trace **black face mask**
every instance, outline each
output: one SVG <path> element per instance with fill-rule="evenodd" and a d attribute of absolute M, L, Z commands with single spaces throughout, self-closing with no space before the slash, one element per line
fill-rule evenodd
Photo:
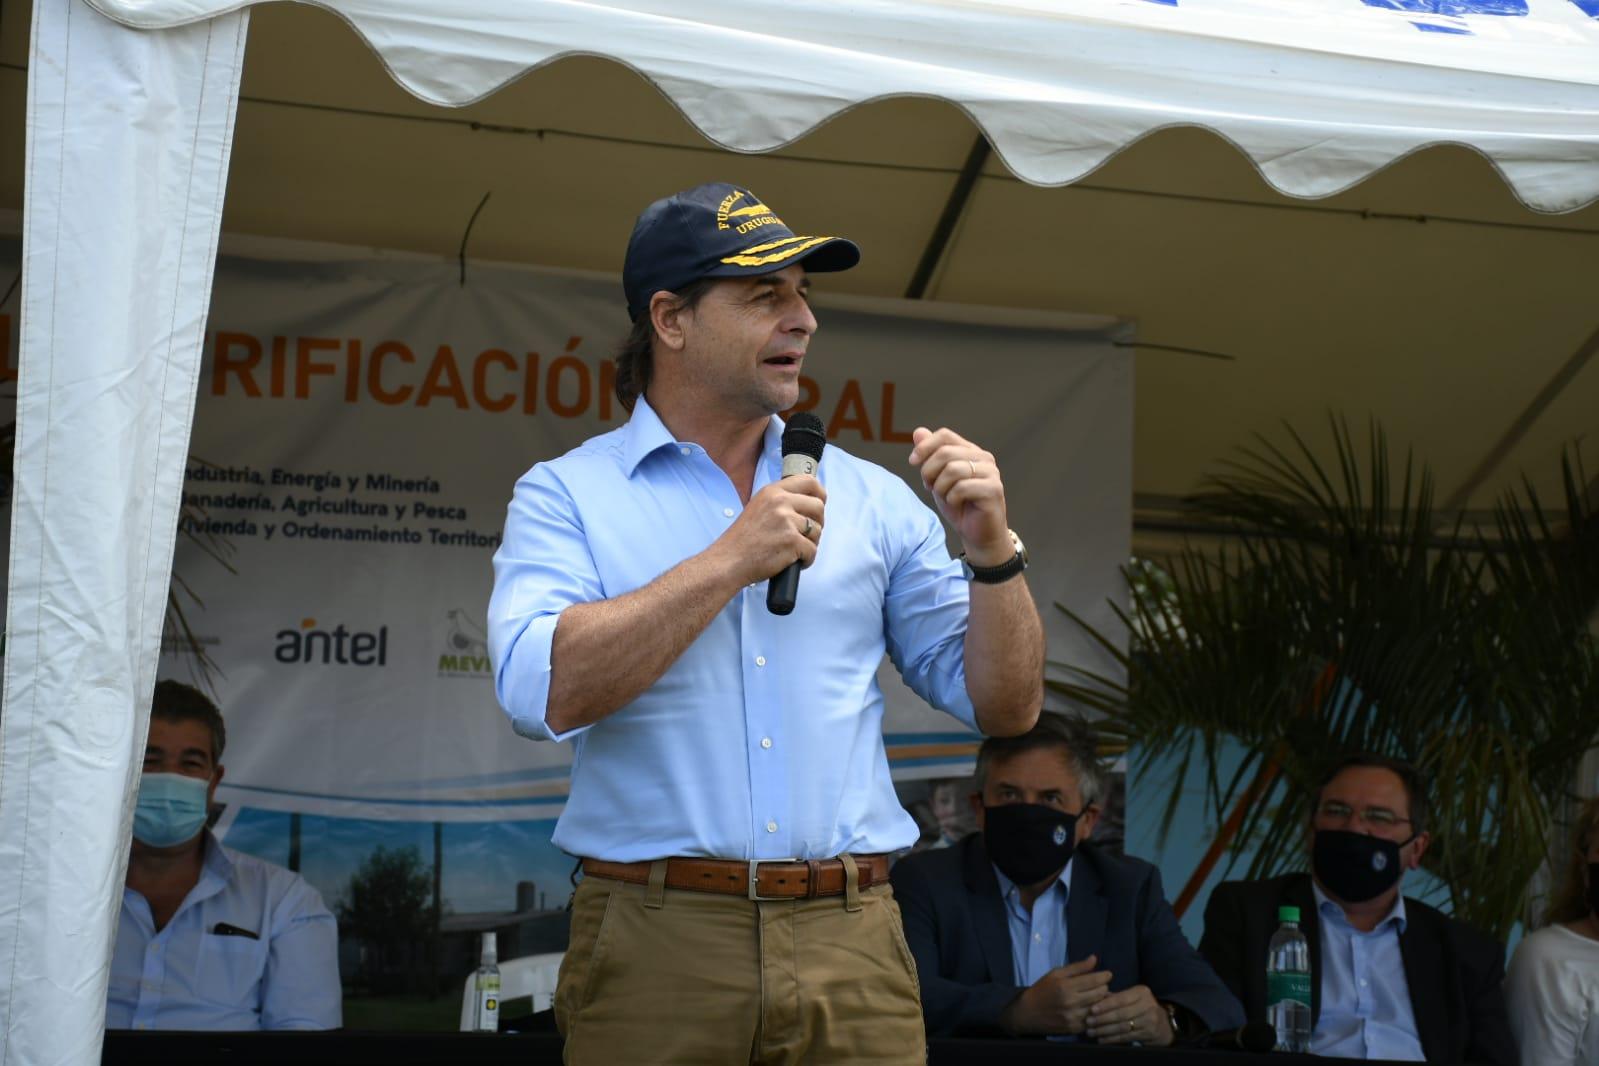
<path fill-rule="evenodd" d="M 1078 815 L 1047 806 L 1032 804 L 984 806 L 984 844 L 992 863 L 1016 885 L 1028 886 L 1036 884 L 1063 868 L 1072 856 L 1075 845 L 1075 831 Z"/>
<path fill-rule="evenodd" d="M 1599 916 L 1599 863 L 1589 863 L 1588 870 L 1587 900 L 1592 914 Z"/>
<path fill-rule="evenodd" d="M 1401 876 L 1400 848 L 1414 838 L 1398 843 L 1378 837 L 1338 830 L 1317 830 L 1314 835 L 1312 863 L 1316 877 L 1332 895 L 1345 902 L 1360 903 L 1374 899 L 1395 885 Z"/>

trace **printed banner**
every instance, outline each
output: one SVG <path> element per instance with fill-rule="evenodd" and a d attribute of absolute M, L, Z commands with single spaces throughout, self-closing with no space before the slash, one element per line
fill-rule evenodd
<path fill-rule="evenodd" d="M 286 812 L 329 827 L 343 819 L 400 823 L 548 823 L 566 795 L 570 747 L 516 737 L 495 699 L 483 625 L 492 565 L 513 483 L 528 467 L 622 423 L 610 356 L 626 325 L 616 280 L 510 267 L 474 267 L 463 286 L 453 264 L 389 258 L 332 262 L 223 258 L 219 262 L 187 475 L 174 585 L 192 636 L 210 662 L 229 733 L 220 799 L 230 804 L 230 844 L 266 832 L 257 850 L 284 861 Z M 806 362 L 801 406 L 822 416 L 830 442 L 920 483 L 907 462 L 912 427 L 948 425 L 997 454 L 1013 519 L 1032 556 L 1029 580 L 1047 624 L 1052 660 L 1099 661 L 1054 604 L 1106 621 L 1130 543 L 1131 361 L 1112 345 L 1113 326 L 1079 331 L 986 323 L 902 301 L 827 300 L 822 276 L 816 303 L 821 327 Z M 899 779 L 961 776 L 968 770 L 976 739 L 955 720 L 920 703 L 884 662 L 889 756 Z M 187 635 L 168 630 L 162 675 L 191 680 Z M 15 319 L 0 313 L 0 366 L 15 367 Z M 13 244 L 0 246 L 0 261 L 16 262 Z"/>

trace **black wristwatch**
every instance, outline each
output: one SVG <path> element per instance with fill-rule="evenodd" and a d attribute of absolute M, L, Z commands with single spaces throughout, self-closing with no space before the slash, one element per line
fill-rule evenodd
<path fill-rule="evenodd" d="M 980 567 L 971 565 L 963 552 L 960 557 L 964 575 L 968 581 L 984 584 L 1000 584 L 1023 572 L 1028 567 L 1028 554 L 1019 536 L 1012 530 L 1007 530 L 1015 548 L 1015 555 L 1005 563 L 991 567 Z"/>

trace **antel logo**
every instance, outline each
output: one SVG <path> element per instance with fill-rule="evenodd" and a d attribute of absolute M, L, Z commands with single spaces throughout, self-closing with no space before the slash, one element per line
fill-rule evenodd
<path fill-rule="evenodd" d="M 386 665 L 387 626 L 380 627 L 376 632 L 351 631 L 342 623 L 331 630 L 317 629 L 315 618 L 303 618 L 298 629 L 283 629 L 276 634 L 275 659 L 284 664 L 332 664 L 362 667 Z"/>

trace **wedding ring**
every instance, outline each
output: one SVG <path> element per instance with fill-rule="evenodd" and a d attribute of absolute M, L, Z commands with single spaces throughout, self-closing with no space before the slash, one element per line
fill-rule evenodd
<path fill-rule="evenodd" d="M 805 525 L 802 531 L 802 535 L 808 538 L 813 528 L 813 521 L 807 516 L 805 520 Z"/>
<path fill-rule="evenodd" d="M 974 478 L 978 476 L 976 463 L 969 459 L 967 460 L 970 470 L 970 477 Z"/>

